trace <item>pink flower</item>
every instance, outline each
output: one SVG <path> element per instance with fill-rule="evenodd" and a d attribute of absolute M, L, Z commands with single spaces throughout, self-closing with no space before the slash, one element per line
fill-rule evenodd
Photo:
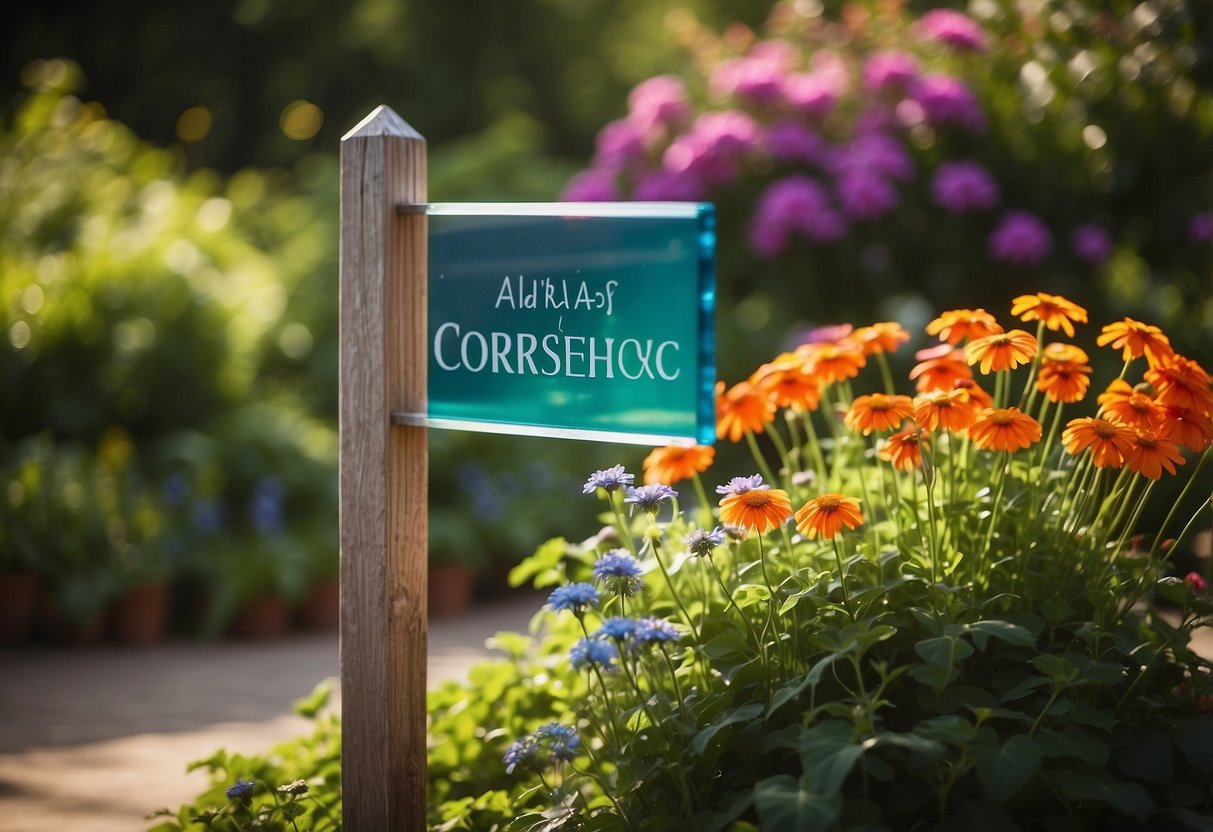
<path fill-rule="evenodd" d="M 934 200 L 950 214 L 959 215 L 988 210 L 996 206 L 1001 198 L 997 183 L 985 168 L 973 161 L 958 161 L 941 164 L 930 184 Z"/>
<path fill-rule="evenodd" d="M 864 88 L 873 92 L 880 92 L 888 89 L 905 90 L 918 75 L 918 63 L 916 58 L 907 53 L 899 51 L 885 51 L 876 53 L 869 57 L 864 66 L 863 73 Z"/>
<path fill-rule="evenodd" d="M 1194 594 L 1203 594 L 1206 590 L 1207 586 L 1205 581 L 1199 573 L 1193 571 L 1184 576 L 1183 581 Z"/>
<path fill-rule="evenodd" d="M 596 149 L 594 161 L 596 167 L 619 170 L 633 166 L 643 161 L 645 157 L 644 133 L 636 123 L 626 119 L 620 119 L 609 123 L 602 128 L 596 138 Z"/>
<path fill-rule="evenodd" d="M 782 89 L 783 96 L 794 109 L 811 117 L 823 117 L 833 109 L 839 99 L 839 90 L 827 75 L 816 73 L 792 73 L 783 80 Z"/>
<path fill-rule="evenodd" d="M 900 181 L 906 181 L 913 178 L 915 171 L 914 163 L 900 140 L 885 133 L 876 131 L 858 134 L 848 146 L 838 149 L 833 160 L 833 168 L 837 175 L 843 176 L 856 172 L 869 172 Z"/>
<path fill-rule="evenodd" d="M 693 172 L 677 173 L 663 170 L 645 172 L 638 175 L 632 194 L 633 199 L 644 201 L 698 201 L 704 197 L 705 189 Z"/>
<path fill-rule="evenodd" d="M 987 35 L 977 22 L 960 12 L 947 9 L 933 9 L 922 16 L 916 27 L 920 40 L 942 43 L 961 51 L 981 52 L 987 50 Z"/>
<path fill-rule="evenodd" d="M 992 258 L 1014 265 L 1027 267 L 1036 266 L 1051 252 L 1053 243 L 1052 236 L 1044 222 L 1034 214 L 1024 211 L 1011 211 L 1006 214 L 988 238 L 988 249 Z"/>
<path fill-rule="evenodd" d="M 665 170 L 678 174 L 689 173 L 708 185 L 727 184 L 740 174 L 740 164 L 747 152 L 758 143 L 760 129 L 751 117 L 737 109 L 701 115 L 688 132 L 676 138 L 663 154 L 662 165 Z"/>
<path fill-rule="evenodd" d="M 973 92 L 959 79 L 948 75 L 932 74 L 921 77 L 913 86 L 912 97 L 921 107 L 927 121 L 937 126 L 957 126 L 976 134 L 984 132 L 986 125 L 985 115 Z"/>
<path fill-rule="evenodd" d="M 1190 220 L 1188 227 L 1188 237 L 1191 242 L 1207 242 L 1213 239 L 1213 212 L 1202 212 L 1193 216 Z"/>
<path fill-rule="evenodd" d="M 635 87 L 628 98 L 630 118 L 638 127 L 641 134 L 646 136 L 658 128 L 678 128 L 691 117 L 691 105 L 687 98 L 685 86 L 681 79 L 666 74 L 648 79 Z"/>
<path fill-rule="evenodd" d="M 831 202 L 828 190 L 819 182 L 808 177 L 798 175 L 785 178 L 774 183 L 759 197 L 750 231 L 750 242 L 757 252 L 765 256 L 772 256 L 782 251 L 794 236 L 801 236 L 814 243 L 826 243 L 837 239 L 846 233 L 846 222 Z"/>
<path fill-rule="evenodd" d="M 762 41 L 754 46 L 746 56 L 727 60 L 721 63 L 714 72 L 709 83 L 710 89 L 719 97 L 737 96 L 759 104 L 774 104 L 779 102 L 782 92 L 783 79 L 796 63 L 799 51 L 790 43 L 780 40 Z"/>
<path fill-rule="evenodd" d="M 614 174 L 610 171 L 592 167 L 575 175 L 566 186 L 562 196 L 563 201 L 580 202 L 605 201 L 612 201 L 620 199 L 620 195 L 616 186 Z"/>
<path fill-rule="evenodd" d="M 1078 258 L 1093 264 L 1098 264 L 1107 260 L 1110 255 L 1112 247 L 1112 239 L 1107 230 L 1097 224 L 1086 224 L 1074 230 L 1070 242 L 1071 250 Z"/>

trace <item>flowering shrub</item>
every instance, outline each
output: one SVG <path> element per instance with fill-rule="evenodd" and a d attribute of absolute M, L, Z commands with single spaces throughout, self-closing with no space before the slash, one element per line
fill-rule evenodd
<path fill-rule="evenodd" d="M 688 49 L 692 70 L 648 79 L 631 92 L 626 115 L 602 128 L 591 164 L 565 190 L 569 200 L 713 200 L 721 222 L 721 282 L 725 293 L 748 298 L 736 313 L 741 330 L 723 343 L 725 361 L 753 344 L 799 323 L 788 316 L 828 307 L 834 315 L 905 317 L 921 305 L 907 303 L 921 295 L 938 307 L 962 288 L 981 305 L 997 304 L 1001 292 L 1039 285 L 1042 274 L 1059 290 L 1101 284 L 1101 312 L 1110 316 L 1132 308 L 1189 327 L 1171 327 L 1193 354 L 1211 354 L 1208 255 L 1213 226 L 1207 187 L 1211 158 L 1207 112 L 1213 103 L 1197 72 L 1200 32 L 1208 25 L 1183 4 L 1015 4 L 997 1 L 971 4 L 972 14 L 936 9 L 916 17 L 898 3 L 782 3 L 775 7 L 762 34 L 734 25 L 718 36 L 685 15 L 672 18 L 673 35 Z"/>
<path fill-rule="evenodd" d="M 1162 330 L 1129 318 L 1102 327 L 1090 348 L 1107 349 L 1124 363 L 1119 376 L 1094 388 L 1088 351 L 1070 341 L 1087 325 L 1088 311 L 1060 296 L 1039 293 L 1015 298 L 1011 312 L 1027 329 L 1009 328 L 982 308 L 949 310 L 928 323 L 939 344 L 917 353 L 912 395 L 896 385 L 887 360 L 911 335 L 894 322 L 836 330 L 778 356 L 718 395 L 718 436 L 750 446 L 758 473 L 716 480 L 717 505 L 701 482 L 712 455 L 659 449 L 646 460 L 643 486 L 622 465 L 591 474 L 583 490 L 603 500 L 607 527 L 580 546 L 553 540 L 515 570 L 514 580 L 555 587 L 536 622 L 548 635 L 535 655 L 540 678 L 518 685 L 526 716 L 485 736 L 514 780 L 511 829 L 749 829 L 910 828 L 942 822 L 960 828 L 1198 828 L 1213 807 L 1208 778 L 1213 772 L 1212 665 L 1189 648 L 1190 634 L 1213 614 L 1202 575 L 1174 576 L 1170 557 L 1208 508 L 1208 480 L 1198 477 L 1213 443 L 1213 391 L 1204 368 L 1176 352 Z M 1159 529 L 1138 530 L 1143 510 L 1161 479 L 1182 476 L 1187 484 Z M 462 787 L 445 782 L 445 822 L 474 817 L 449 813 Z M 535 713 L 538 689 L 547 690 L 550 712 Z M 684 481 L 694 489 L 694 506 L 679 506 Z"/>

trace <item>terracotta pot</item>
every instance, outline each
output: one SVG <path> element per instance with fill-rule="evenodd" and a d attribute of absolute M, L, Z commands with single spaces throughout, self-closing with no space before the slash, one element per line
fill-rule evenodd
<path fill-rule="evenodd" d="M 237 614 L 232 624 L 231 632 L 238 637 L 250 639 L 265 639 L 279 637 L 287 632 L 290 616 L 290 607 L 285 599 L 275 596 L 262 596 L 249 601 Z"/>
<path fill-rule="evenodd" d="M 113 604 L 110 611 L 110 625 L 111 637 L 119 643 L 134 645 L 152 645 L 163 641 L 166 632 L 170 607 L 170 592 L 168 584 L 143 584 L 133 588 Z"/>
<path fill-rule="evenodd" d="M 467 611 L 471 605 L 475 584 L 475 574 L 469 567 L 460 563 L 430 564 L 428 582 L 428 607 L 429 615 L 435 617 L 444 617 L 456 615 Z"/>
<path fill-rule="evenodd" d="M 12 645 L 25 643 L 29 638 L 38 591 L 39 577 L 35 572 L 8 572 L 0 575 L 0 644 Z"/>
<path fill-rule="evenodd" d="M 340 622 L 340 591 L 339 582 L 335 577 L 314 585 L 299 610 L 299 620 L 302 627 L 309 630 L 336 631 Z"/>
<path fill-rule="evenodd" d="M 40 587 L 37 593 L 33 617 L 33 635 L 39 639 L 53 642 L 84 645 L 100 643 L 105 637 L 108 610 L 104 608 L 97 611 L 88 620 L 80 621 L 69 618 L 63 613 L 55 593 L 48 588 Z"/>

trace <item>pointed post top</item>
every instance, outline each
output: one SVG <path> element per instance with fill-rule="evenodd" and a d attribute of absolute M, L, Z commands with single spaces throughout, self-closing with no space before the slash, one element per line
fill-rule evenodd
<path fill-rule="evenodd" d="M 380 105 L 371 112 L 342 138 L 343 142 L 349 139 L 378 136 L 387 136 L 425 140 L 418 131 L 410 125 L 392 109 L 386 105 Z"/>

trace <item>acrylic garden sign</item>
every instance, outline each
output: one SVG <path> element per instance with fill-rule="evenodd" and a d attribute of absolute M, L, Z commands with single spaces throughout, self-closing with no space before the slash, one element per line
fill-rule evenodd
<path fill-rule="evenodd" d="M 625 441 L 648 445 L 710 443 L 714 437 L 714 219 L 711 206 L 694 204 L 538 205 L 427 205 L 425 140 L 390 108 L 379 107 L 342 139 L 340 321 L 341 654 L 343 823 L 361 831 L 425 829 L 426 725 L 427 427 Z"/>

